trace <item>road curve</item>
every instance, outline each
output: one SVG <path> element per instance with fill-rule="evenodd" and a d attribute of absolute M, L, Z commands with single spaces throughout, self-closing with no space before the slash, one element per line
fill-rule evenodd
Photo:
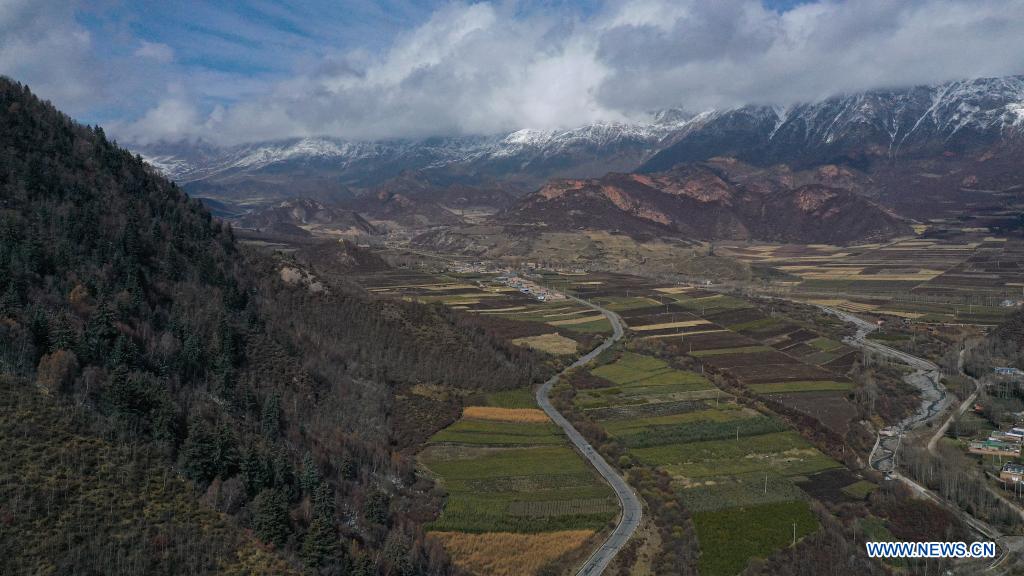
<path fill-rule="evenodd" d="M 593 552 L 577 573 L 577 576 L 596 576 L 603 573 L 614 557 L 623 547 L 639 526 L 642 515 L 641 501 L 625 480 L 584 438 L 563 415 L 552 406 L 549 399 L 550 391 L 561 375 L 560 373 L 547 381 L 537 389 L 536 398 L 538 404 L 556 424 L 562 428 L 569 439 L 580 453 L 587 458 L 614 490 L 618 498 L 622 511 L 619 521 L 611 534 L 603 544 Z M 567 370 L 587 364 L 621 338 L 624 332 L 621 319 L 614 313 L 584 300 L 569 296 L 573 300 L 602 313 L 610 322 L 613 328 L 613 335 L 596 348 L 573 363 Z"/>

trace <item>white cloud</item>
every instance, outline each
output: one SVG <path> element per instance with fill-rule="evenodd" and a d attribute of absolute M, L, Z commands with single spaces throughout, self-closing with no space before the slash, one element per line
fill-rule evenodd
<path fill-rule="evenodd" d="M 247 77 L 179 64 L 173 47 L 133 40 L 133 65 L 145 79 L 131 98 L 148 103 L 146 109 L 115 124 L 111 133 L 135 142 L 197 138 L 226 143 L 321 134 L 356 139 L 498 133 L 523 128 L 555 128 L 641 117 L 660 108 L 682 106 L 694 111 L 749 103 L 782 104 L 821 98 L 840 92 L 938 82 L 960 78 L 1024 73 L 1024 0 L 911 0 L 906 2 L 821 0 L 778 13 L 755 0 L 624 0 L 585 17 L 566 10 L 531 10 L 516 2 L 447 4 L 419 25 L 397 35 L 384 51 L 325 49 L 286 77 Z M 89 91 L 90 37 L 57 9 L 49 10 L 59 33 L 18 34 L 8 41 L 9 20 L 24 20 L 25 2 L 20 11 L 0 6 L 0 72 L 12 68 L 43 80 L 59 105 Z M 43 61 L 33 50 L 53 55 Z M 67 87 L 53 81 L 66 76 Z"/>
<path fill-rule="evenodd" d="M 4 0 L 0 5 L 0 73 L 26 83 L 37 93 L 64 106 L 74 109 L 94 99 L 104 91 L 104 85 L 94 72 L 97 67 L 92 53 L 93 45 L 90 33 L 74 21 L 72 3 L 41 0 Z"/>
<path fill-rule="evenodd" d="M 141 58 L 150 59 L 163 64 L 169 63 L 174 60 L 174 51 L 170 46 L 160 43 L 141 41 L 139 48 L 135 50 L 134 55 Z"/>

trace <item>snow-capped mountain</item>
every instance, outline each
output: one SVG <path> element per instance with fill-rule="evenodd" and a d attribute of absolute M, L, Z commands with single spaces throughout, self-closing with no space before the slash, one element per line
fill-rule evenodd
<path fill-rule="evenodd" d="M 195 195 L 232 199 L 270 199 L 299 195 L 332 200 L 355 197 L 403 173 L 418 172 L 436 185 L 499 183 L 530 192 L 552 177 L 599 177 L 609 172 L 662 171 L 682 162 L 705 160 L 717 156 L 733 156 L 755 165 L 782 163 L 803 166 L 837 163 L 867 169 L 877 163 L 964 153 L 996 147 L 1024 152 L 1024 76 L 956 81 L 940 85 L 864 92 L 784 107 L 751 106 L 689 114 L 674 109 L 660 112 L 644 123 L 603 123 L 562 130 L 521 129 L 505 135 L 434 138 L 417 140 L 349 141 L 321 136 L 220 148 L 206 144 L 149 146 L 138 150 L 152 165 L 185 185 Z"/>
<path fill-rule="evenodd" d="M 1024 76 L 959 81 L 933 86 L 923 86 L 898 90 L 880 90 L 834 97 L 819 102 L 798 104 L 785 108 L 754 106 L 707 113 L 689 123 L 671 145 L 654 155 L 640 170 L 647 171 L 665 170 L 680 162 L 702 160 L 715 156 L 734 156 L 757 164 L 786 163 L 809 165 L 831 162 L 862 163 L 880 159 L 914 158 L 923 155 L 964 152 L 972 149 L 1010 142 L 1017 144 L 1024 134 Z"/>
<path fill-rule="evenodd" d="M 665 139 L 687 123 L 691 117 L 678 113 L 658 115 L 652 122 L 643 124 L 607 123 L 562 130 L 519 130 L 503 136 L 470 136 L 414 140 L 350 141 L 326 137 L 310 137 L 219 148 L 204 144 L 176 144 L 141 147 L 139 151 L 150 164 L 192 190 L 217 196 L 263 195 L 269 183 L 286 174 L 297 180 L 316 180 L 333 189 L 327 196 L 345 197 L 352 190 L 369 189 L 406 171 L 424 171 L 443 181 L 476 183 L 497 180 L 520 184 L 524 190 L 536 187 L 550 176 L 575 174 L 600 175 L 610 169 L 631 169 L 660 149 Z"/>

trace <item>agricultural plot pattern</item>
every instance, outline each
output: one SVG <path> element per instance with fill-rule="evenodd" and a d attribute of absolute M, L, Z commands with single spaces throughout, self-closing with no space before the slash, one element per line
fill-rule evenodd
<path fill-rule="evenodd" d="M 660 340 L 680 353 L 692 356 L 704 365 L 728 372 L 752 392 L 811 416 L 840 435 L 845 435 L 857 411 L 848 397 L 852 384 L 845 376 L 859 354 L 855 349 L 821 335 L 784 317 L 768 315 L 746 301 L 735 297 L 687 286 L 661 286 L 641 278 L 608 274 L 593 274 L 577 279 L 567 287 L 581 296 L 616 310 L 628 325 L 635 338 Z M 639 383 L 630 382 L 603 394 L 627 398 L 628 403 L 637 404 L 636 395 L 628 392 Z M 677 394 L 675 400 L 706 398 L 717 391 L 693 389 L 688 396 Z M 601 407 L 601 391 L 587 391 L 587 409 Z"/>
<path fill-rule="evenodd" d="M 701 550 L 699 565 L 702 575 L 729 575 L 741 572 L 752 557 L 764 557 L 792 543 L 794 525 L 798 538 L 817 530 L 818 524 L 808 505 L 821 474 L 845 475 L 845 484 L 853 486 L 859 481 L 836 462 L 825 456 L 776 418 L 741 406 L 697 373 L 674 370 L 657 358 L 626 352 L 612 362 L 591 371 L 610 383 L 606 388 L 576 389 L 576 406 L 623 447 L 638 464 L 669 472 L 692 515 Z M 686 381 L 689 389 L 705 391 L 704 398 L 679 401 L 673 394 L 642 383 L 661 376 L 674 382 Z M 594 398 L 600 399 L 600 407 L 594 408 Z"/>
<path fill-rule="evenodd" d="M 613 361 L 593 369 L 587 388 L 574 390 L 577 409 L 597 424 L 623 447 L 637 464 L 668 472 L 691 512 L 700 546 L 699 568 L 702 574 L 723 575 L 740 573 L 752 557 L 766 556 L 791 544 L 795 529 L 797 539 L 818 529 L 808 503 L 812 500 L 835 502 L 864 498 L 873 487 L 818 450 L 776 418 L 742 406 L 698 373 L 673 369 L 661 359 L 625 351 Z M 643 279 L 595 273 L 575 281 L 567 289 L 620 313 L 636 339 L 657 339 L 704 364 L 729 372 L 752 392 L 797 408 L 843 433 L 856 412 L 847 397 L 852 384 L 843 376 L 856 357 L 857 351 L 786 319 L 764 314 L 744 300 L 690 287 L 653 285 Z M 592 388 L 593 382 L 608 382 L 604 387 Z"/>
<path fill-rule="evenodd" d="M 538 295 L 501 283 L 497 274 L 428 274 L 410 271 L 397 270 L 375 273 L 358 279 L 372 293 L 382 296 L 412 299 L 427 303 L 440 303 L 455 309 L 478 314 L 500 324 L 505 333 L 515 344 L 556 355 L 571 355 L 577 353 L 578 343 L 589 336 L 611 333 L 611 327 L 607 319 L 586 307 L 564 299 L 554 298 L 539 300 Z"/>
<path fill-rule="evenodd" d="M 420 457 L 422 463 L 447 491 L 448 497 L 440 517 L 428 527 L 445 545 L 457 565 L 473 573 L 492 575 L 534 574 L 556 559 L 581 547 L 616 516 L 619 509 L 614 494 L 581 457 L 573 451 L 559 429 L 538 409 L 527 404 L 530 391 L 513 391 L 488 395 L 487 406 L 467 406 L 461 419 L 433 436 Z"/>
<path fill-rule="evenodd" d="M 735 246 L 723 248 L 723 253 L 760 266 L 770 266 L 788 275 L 792 279 L 780 282 L 777 287 L 788 290 L 794 295 L 848 311 L 902 317 L 924 322 L 991 325 L 999 323 L 1013 309 L 1002 305 L 1007 300 L 1015 301 L 1024 297 L 1024 242 L 1017 239 L 997 238 L 981 234 L 958 235 L 957 241 L 935 237 L 907 239 L 884 245 L 866 245 L 853 247 L 768 245 L 760 246 Z"/>

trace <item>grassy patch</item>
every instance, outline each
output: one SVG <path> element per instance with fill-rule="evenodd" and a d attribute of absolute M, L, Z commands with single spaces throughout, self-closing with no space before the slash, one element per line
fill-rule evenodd
<path fill-rule="evenodd" d="M 824 352 L 832 352 L 842 347 L 842 344 L 836 341 L 823 337 L 819 337 L 806 343 Z"/>
<path fill-rule="evenodd" d="M 862 499 L 866 498 L 869 494 L 878 488 L 877 484 L 867 481 L 861 480 L 843 488 L 842 487 L 842 492 L 853 498 Z"/>
<path fill-rule="evenodd" d="M 699 565 L 700 573 L 705 576 L 731 576 L 742 571 L 751 558 L 766 556 L 791 544 L 796 524 L 796 537 L 800 538 L 815 531 L 818 527 L 818 522 L 810 510 L 807 503 L 802 501 L 794 501 L 693 513 L 693 520 L 701 547 L 701 553 Z"/>

